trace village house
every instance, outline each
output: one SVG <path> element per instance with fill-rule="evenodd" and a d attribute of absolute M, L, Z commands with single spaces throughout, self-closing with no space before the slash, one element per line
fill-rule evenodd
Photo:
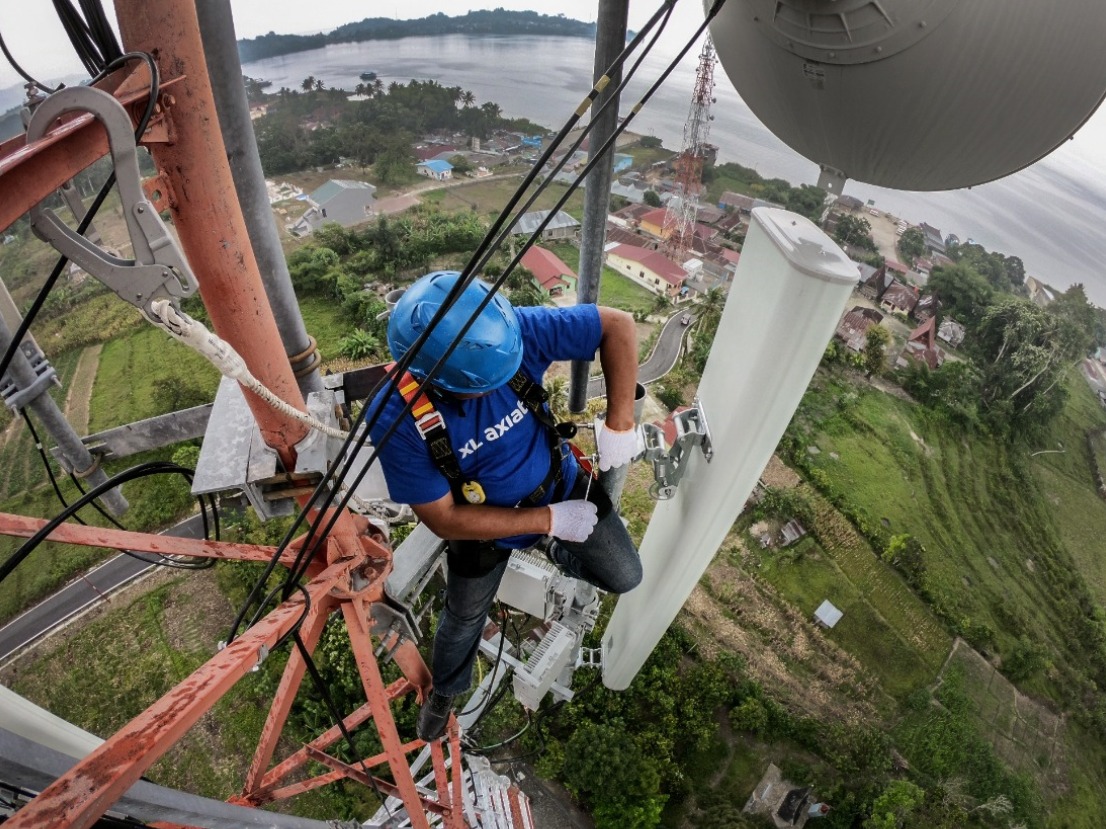
<path fill-rule="evenodd" d="M 859 212 L 864 206 L 863 202 L 859 199 L 848 195 L 841 195 L 834 201 L 834 208 L 842 211 L 853 212 Z"/>
<path fill-rule="evenodd" d="M 544 241 L 555 239 L 575 239 L 579 233 L 580 223 L 570 215 L 562 210 L 555 215 L 544 228 L 540 238 Z M 550 211 L 545 210 L 529 212 L 521 216 L 511 229 L 511 235 L 524 235 L 528 237 L 532 235 L 547 217 Z"/>
<path fill-rule="evenodd" d="M 938 229 L 924 222 L 918 227 L 922 230 L 924 237 L 924 244 L 929 252 L 935 254 L 946 254 L 946 249 L 945 244 L 941 233 Z"/>
<path fill-rule="evenodd" d="M 896 363 L 900 367 L 905 367 L 908 361 L 920 362 L 926 364 L 931 370 L 935 370 L 941 366 L 945 358 L 945 354 L 936 343 L 936 317 L 932 317 L 912 331 L 908 338 L 903 350 Z"/>
<path fill-rule="evenodd" d="M 636 230 L 640 227 L 641 219 L 643 216 L 653 211 L 655 208 L 642 204 L 632 204 L 613 213 L 608 216 L 608 223 L 631 230 Z"/>
<path fill-rule="evenodd" d="M 1025 280 L 1025 284 L 1028 291 L 1030 300 L 1042 308 L 1056 299 L 1056 294 L 1054 290 L 1035 277 L 1027 276 Z"/>
<path fill-rule="evenodd" d="M 863 352 L 867 339 L 867 333 L 870 328 L 880 325 L 884 317 L 879 311 L 861 306 L 855 306 L 844 314 L 835 331 L 835 336 L 843 342 L 849 350 L 858 353 Z"/>
<path fill-rule="evenodd" d="M 659 252 L 625 244 L 607 245 L 606 260 L 608 265 L 654 293 L 666 296 L 673 301 L 679 300 L 683 294 L 684 282 L 687 276 L 683 268 L 668 259 Z"/>
<path fill-rule="evenodd" d="M 965 327 L 957 321 L 950 318 L 945 318 L 939 325 L 937 334 L 938 338 L 946 342 L 950 347 L 957 348 L 964 340 L 966 333 Z"/>
<path fill-rule="evenodd" d="M 447 159 L 458 152 L 457 148 L 451 144 L 419 144 L 414 147 L 413 152 L 419 162 L 424 162 L 439 159 Z"/>
<path fill-rule="evenodd" d="M 900 278 L 905 279 L 910 272 L 909 268 L 904 264 L 887 258 L 884 265 L 888 271 L 893 275 Z"/>
<path fill-rule="evenodd" d="M 309 206 L 306 212 L 288 228 L 292 234 L 301 236 L 311 233 L 323 224 L 329 222 L 335 222 L 346 228 L 364 222 L 372 216 L 375 202 L 375 186 L 366 182 L 349 180 L 330 180 L 311 193 L 307 198 Z"/>
<path fill-rule="evenodd" d="M 917 289 L 895 280 L 884 292 L 879 301 L 880 307 L 891 313 L 901 313 L 909 315 L 918 301 Z"/>
<path fill-rule="evenodd" d="M 644 232 L 662 240 L 666 238 L 664 229 L 669 213 L 668 208 L 662 207 L 651 209 L 639 217 L 639 228 Z"/>
<path fill-rule="evenodd" d="M 606 243 L 608 247 L 614 244 L 628 244 L 634 246 L 642 247 L 652 250 L 657 250 L 660 245 L 659 241 L 652 239 L 621 226 L 616 225 L 608 220 L 606 232 Z"/>
<path fill-rule="evenodd" d="M 877 269 L 871 269 L 870 266 L 860 265 L 861 283 L 859 290 L 861 295 L 873 301 L 878 302 L 885 292 L 894 282 L 894 276 L 884 265 Z"/>
<path fill-rule="evenodd" d="M 936 315 L 940 307 L 940 303 L 938 299 L 935 295 L 928 295 L 920 298 L 917 302 L 911 314 L 918 322 L 923 322 L 931 317 Z"/>
<path fill-rule="evenodd" d="M 521 263 L 533 276 L 533 283 L 549 297 L 559 297 L 567 291 L 576 291 L 577 275 L 558 257 L 552 252 L 536 245 L 530 247 L 523 255 Z"/>
<path fill-rule="evenodd" d="M 437 181 L 451 180 L 453 167 L 448 161 L 440 159 L 431 159 L 431 160 L 420 162 L 416 167 L 417 173 Z"/>

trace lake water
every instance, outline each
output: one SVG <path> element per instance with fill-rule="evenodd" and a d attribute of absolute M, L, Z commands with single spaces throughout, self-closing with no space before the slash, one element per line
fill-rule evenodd
<path fill-rule="evenodd" d="M 1002 180 L 964 190 L 929 193 L 895 191 L 850 181 L 844 191 L 917 224 L 923 221 L 993 250 L 1022 258 L 1029 273 L 1060 288 L 1082 281 L 1093 302 L 1106 308 L 1106 158 L 1101 147 L 1088 147 L 1089 129 L 1041 162 Z M 353 90 L 363 70 L 375 70 L 383 82 L 433 79 L 446 86 L 458 85 L 473 92 L 478 103 L 494 100 L 508 117 L 525 117 L 550 128 L 560 127 L 590 88 L 593 42 L 582 38 L 449 36 L 346 44 L 249 63 L 242 68 L 245 74 L 295 89 L 311 74 L 329 86 Z M 795 184 L 816 183 L 818 166 L 796 154 L 760 124 L 741 100 L 719 66 L 710 141 L 719 146 L 719 161 L 734 161 L 756 169 L 762 176 L 783 178 Z M 659 136 L 670 149 L 680 148 L 694 81 L 698 49 L 693 49 L 632 124 L 632 131 Z M 623 95 L 622 112 L 627 112 L 669 60 L 655 54 L 644 61 L 635 81 Z"/>

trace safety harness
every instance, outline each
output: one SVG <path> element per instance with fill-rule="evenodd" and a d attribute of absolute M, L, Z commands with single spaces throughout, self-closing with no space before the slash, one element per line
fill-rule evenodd
<path fill-rule="evenodd" d="M 444 420 L 418 381 L 409 372 L 405 372 L 398 385 L 400 393 L 407 403 L 412 404 L 411 413 L 416 429 L 426 444 L 432 461 L 447 480 L 456 503 L 479 504 L 486 499 L 478 481 L 465 481 L 459 462 L 450 442 Z M 518 506 L 537 506 L 545 501 L 550 491 L 554 491 L 563 484 L 562 463 L 562 443 L 572 438 L 576 432 L 576 426 L 569 422 L 556 423 L 547 405 L 548 395 L 542 386 L 529 378 L 519 369 L 506 384 L 519 396 L 520 402 L 548 429 L 550 457 L 549 469 L 543 481 L 528 495 L 519 501 Z M 581 461 L 581 454 L 574 445 L 568 445 Z M 590 466 L 583 462 L 585 470 L 591 473 Z"/>

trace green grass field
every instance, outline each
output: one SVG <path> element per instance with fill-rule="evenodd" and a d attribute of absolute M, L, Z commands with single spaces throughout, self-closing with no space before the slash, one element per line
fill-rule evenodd
<path fill-rule="evenodd" d="M 523 180 L 520 176 L 490 181 L 475 180 L 463 185 L 420 193 L 418 197 L 422 202 L 448 212 L 472 210 L 489 219 L 494 218 L 510 200 Z M 552 209 L 565 193 L 567 186 L 559 183 L 551 183 L 528 210 L 532 211 Z M 562 209 L 578 220 L 583 216 L 583 190 L 577 190 L 568 200 Z M 533 185 L 522 203 L 527 201 L 537 185 Z"/>
<path fill-rule="evenodd" d="M 1106 413 L 1078 377 L 1072 383 L 1066 408 L 1048 435 L 1029 447 L 960 434 L 911 403 L 819 373 L 790 429 L 802 432 L 819 451 L 808 456 L 809 465 L 867 526 L 887 537 L 906 532 L 925 545 L 925 584 L 942 627 L 955 623 L 983 652 L 1008 656 L 1021 636 L 1047 649 L 1053 668 L 1019 682 L 1021 692 L 1063 708 L 1080 659 L 1070 613 L 1072 571 L 1100 603 L 1106 587 L 1106 565 L 1099 550 L 1106 527 L 1106 504 L 1096 495 L 1086 434 L 1106 427 Z M 762 573 L 803 609 L 826 593 L 846 614 L 829 636 L 863 661 L 898 698 L 934 679 L 933 656 L 902 635 L 904 618 L 887 612 L 888 607 L 907 608 L 907 602 L 863 583 L 881 568 L 906 589 L 896 573 L 868 551 L 869 575 L 852 573 L 835 550 L 829 562 L 819 555 L 765 561 Z M 1017 765 L 1043 785 L 1052 826 L 1091 826 L 1080 813 L 1102 803 L 1091 791 L 1106 791 L 1106 754 L 1073 723 L 1057 751 L 1067 760 L 1054 770 L 1049 751 Z M 1009 718 L 1014 707 L 995 691 L 1005 680 L 967 674 L 963 681 L 968 698 L 976 700 L 975 727 L 1000 755 L 1016 758 L 1018 739 L 1034 742 L 1031 723 Z M 870 635 L 890 628 L 900 636 Z"/>
<path fill-rule="evenodd" d="M 90 407 L 90 431 L 94 432 L 172 411 L 173 406 L 165 405 L 167 392 L 158 392 L 158 383 L 179 384 L 179 388 L 189 392 L 190 405 L 213 399 L 219 380 L 219 373 L 207 360 L 189 348 L 169 338 L 165 333 L 152 328 L 145 328 L 128 337 L 114 339 L 104 345 Z"/>

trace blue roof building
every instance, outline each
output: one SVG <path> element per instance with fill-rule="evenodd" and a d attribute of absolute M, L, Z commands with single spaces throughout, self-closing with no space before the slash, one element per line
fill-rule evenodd
<path fill-rule="evenodd" d="M 418 174 L 440 181 L 448 180 L 452 178 L 452 174 L 453 166 L 448 161 L 435 159 L 421 162 L 417 165 L 417 170 Z"/>

